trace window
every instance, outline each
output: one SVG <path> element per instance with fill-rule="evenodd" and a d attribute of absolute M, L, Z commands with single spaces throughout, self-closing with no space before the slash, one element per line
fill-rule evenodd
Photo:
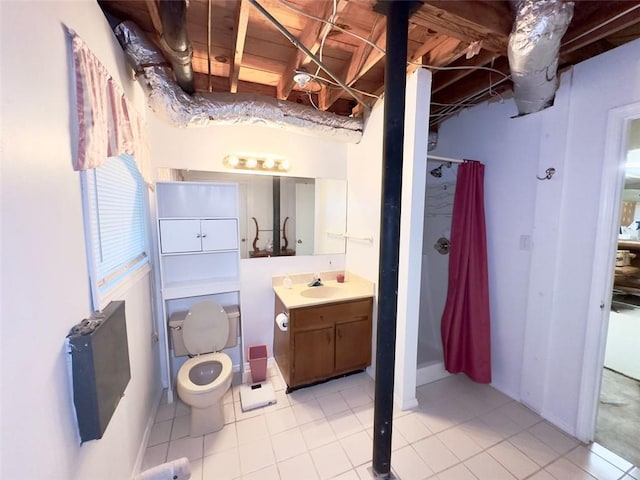
<path fill-rule="evenodd" d="M 146 186 L 133 157 L 126 155 L 116 157 L 110 157 L 105 164 L 97 168 L 83 171 L 81 175 L 84 200 L 85 230 L 93 309 L 98 310 L 105 306 L 118 286 L 123 284 L 128 277 L 148 264 L 148 247 L 146 215 Z"/>

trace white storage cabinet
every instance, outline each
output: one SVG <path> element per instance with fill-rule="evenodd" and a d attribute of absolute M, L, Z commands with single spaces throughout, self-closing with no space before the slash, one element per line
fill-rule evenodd
<path fill-rule="evenodd" d="M 159 256 L 162 314 L 165 324 L 161 337 L 165 350 L 166 367 L 162 369 L 166 376 L 167 385 L 171 385 L 173 378 L 184 358 L 174 359 L 170 354 L 166 321 L 174 311 L 186 311 L 193 304 L 204 299 L 209 299 L 225 305 L 239 304 L 239 264 L 240 260 L 238 220 L 238 185 L 229 183 L 171 182 L 158 182 L 156 187 L 157 234 Z M 242 366 L 242 351 L 240 346 L 229 354 Z M 168 389 L 168 400 L 173 400 L 172 390 Z"/>
<path fill-rule="evenodd" d="M 158 240 L 160 251 L 162 294 L 164 300 L 186 297 L 200 296 L 239 290 L 239 272 L 238 189 L 236 184 L 181 182 L 162 182 L 157 184 Z"/>

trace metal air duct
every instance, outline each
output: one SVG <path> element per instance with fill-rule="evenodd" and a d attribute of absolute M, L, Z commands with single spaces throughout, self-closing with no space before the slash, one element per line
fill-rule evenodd
<path fill-rule="evenodd" d="M 509 38 L 508 55 L 514 88 L 514 96 L 520 116 L 537 112 L 552 105 L 558 85 L 557 71 L 560 42 L 572 18 L 574 3 L 557 0 L 516 0 L 512 2 L 516 11 L 513 28 Z"/>
<path fill-rule="evenodd" d="M 129 62 L 137 73 L 143 74 L 144 78 L 142 84 L 147 91 L 150 107 L 164 120 L 172 125 L 182 127 L 216 125 L 261 125 L 275 127 L 306 134 L 319 135 L 336 140 L 356 143 L 361 140 L 363 129 L 363 119 L 344 117 L 328 112 L 319 111 L 313 108 L 260 95 L 221 93 L 198 93 L 191 95 L 184 92 L 168 74 L 164 65 L 165 59 L 159 51 L 133 22 L 126 21 L 119 24 L 115 29 L 115 34 L 124 50 Z"/>
<path fill-rule="evenodd" d="M 162 47 L 165 53 L 172 65 L 177 82 L 185 92 L 191 94 L 195 92 L 194 75 L 192 64 L 193 51 L 188 36 L 186 25 L 187 2 L 183 0 L 179 1 L 171 0 L 160 0 L 159 5 L 159 12 L 163 30 L 161 40 Z"/>

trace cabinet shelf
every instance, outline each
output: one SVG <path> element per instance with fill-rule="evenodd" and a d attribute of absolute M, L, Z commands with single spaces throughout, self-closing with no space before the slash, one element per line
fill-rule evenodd
<path fill-rule="evenodd" d="M 160 253 L 161 257 L 175 257 L 197 255 L 201 256 L 204 255 L 211 255 L 216 254 L 235 253 L 239 256 L 238 249 L 224 249 L 220 250 L 194 251 L 178 252 L 164 253 Z"/>
<path fill-rule="evenodd" d="M 173 216 L 171 217 L 159 217 L 158 219 L 159 221 L 166 220 L 236 220 L 238 217 L 226 216 L 205 216 L 201 217 L 193 216 Z"/>
<path fill-rule="evenodd" d="M 212 280 L 172 282 L 168 283 L 163 286 L 163 296 L 165 300 L 189 297 L 201 296 L 220 293 L 234 292 L 240 290 L 240 281 L 235 277 L 218 278 Z"/>

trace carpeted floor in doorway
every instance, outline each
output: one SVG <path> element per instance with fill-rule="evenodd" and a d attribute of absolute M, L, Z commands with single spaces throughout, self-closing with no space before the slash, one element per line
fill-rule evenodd
<path fill-rule="evenodd" d="M 639 467 L 640 465 L 640 382 L 605 368 L 603 374 L 601 393 L 596 428 L 595 441 Z"/>

